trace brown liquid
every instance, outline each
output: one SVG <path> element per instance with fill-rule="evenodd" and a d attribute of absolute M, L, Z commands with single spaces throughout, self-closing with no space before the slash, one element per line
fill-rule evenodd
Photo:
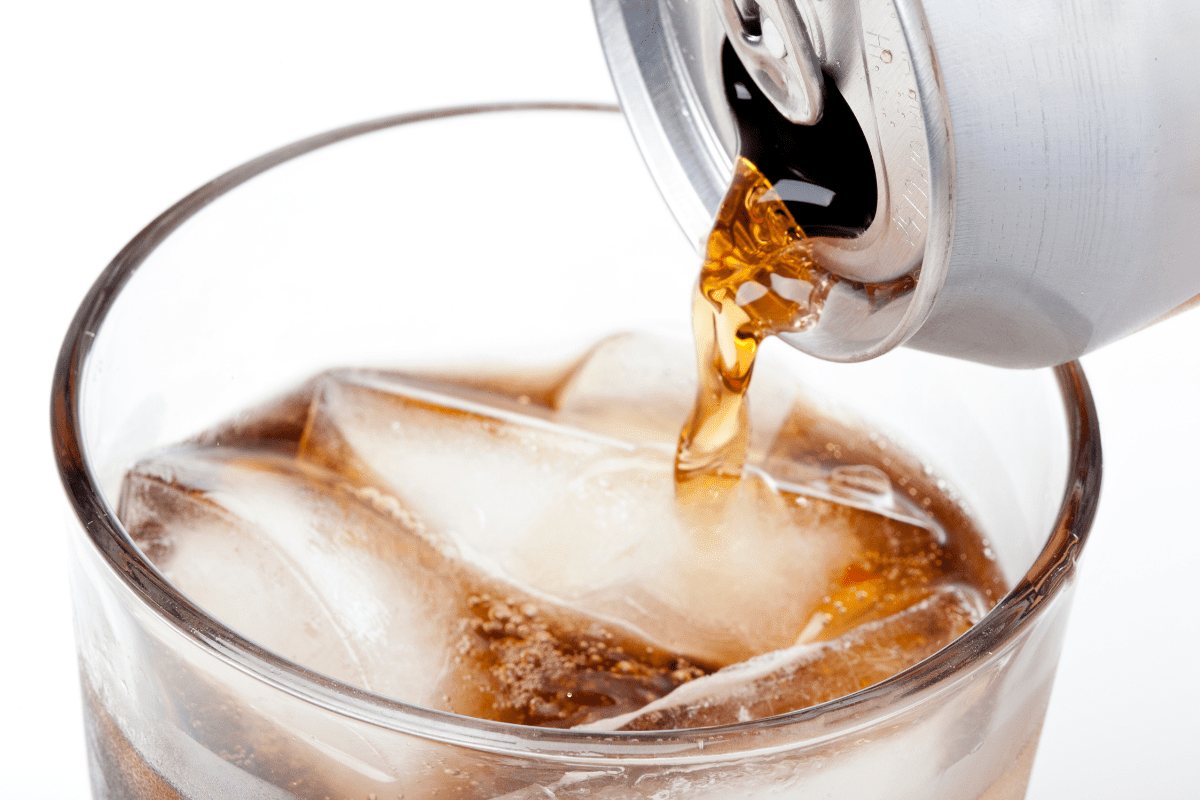
<path fill-rule="evenodd" d="M 759 345 L 766 336 L 788 331 L 804 331 L 816 323 L 833 280 L 813 259 L 810 242 L 764 175 L 748 159 L 738 158 L 731 186 L 725 197 L 709 237 L 700 277 L 693 295 L 693 320 L 699 379 L 696 405 L 680 436 L 676 462 L 677 493 L 684 502 L 714 502 L 741 479 L 749 431 L 746 398 Z"/>

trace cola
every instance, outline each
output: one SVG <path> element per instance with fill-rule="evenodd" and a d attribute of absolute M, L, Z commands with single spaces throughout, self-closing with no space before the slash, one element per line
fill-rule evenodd
<path fill-rule="evenodd" d="M 228 626 L 278 654 L 354 687 L 429 708 L 516 724 L 594 730 L 640 730 L 706 726 L 763 718 L 816 705 L 878 682 L 943 648 L 981 617 L 1005 588 L 971 519 L 914 457 L 880 446 L 878 434 L 815 418 L 802 399 L 773 423 L 745 414 L 761 445 L 744 450 L 739 481 L 702 500 L 677 491 L 675 440 L 693 397 L 687 349 L 637 334 L 605 340 L 552 376 L 433 374 L 348 369 L 324 373 L 283 399 L 141 460 L 124 478 L 118 513 L 137 545 L 179 590 Z M 209 749 L 260 753 L 265 740 L 216 722 L 227 704 L 217 701 L 187 710 L 189 724 L 218 738 Z M 106 769 L 125 774 L 124 760 L 114 756 Z"/>

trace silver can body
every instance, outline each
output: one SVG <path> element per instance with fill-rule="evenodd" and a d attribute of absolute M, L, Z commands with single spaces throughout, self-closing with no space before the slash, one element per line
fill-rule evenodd
<path fill-rule="evenodd" d="M 1044 0 L 1012 6 L 979 0 L 863 0 L 852 7 L 855 24 L 834 26 L 828 9 L 850 14 L 836 0 L 787 0 L 797 4 L 819 48 L 825 48 L 827 77 L 850 63 L 870 79 L 908 68 L 926 136 L 908 142 L 909 153 L 920 151 L 929 184 L 909 192 L 882 167 L 881 225 L 904 212 L 925 225 L 915 294 L 889 310 L 856 306 L 849 293 L 816 335 L 788 342 L 812 354 L 838 361 L 864 360 L 901 345 L 1009 368 L 1060 364 L 1137 331 L 1200 293 L 1200 143 L 1200 82 L 1190 39 L 1200 27 L 1200 5 L 1190 0 L 1156 0 L 1144 3 Z M 738 145 L 731 114 L 719 91 L 719 65 L 713 59 L 725 34 L 717 22 L 713 0 L 595 0 L 598 21 L 617 89 L 651 170 L 689 238 L 700 245 L 719 202 Z M 880 135 L 877 157 L 888 156 L 890 125 L 897 117 L 870 119 L 856 107 L 864 124 Z M 886 65 L 879 60 L 881 35 L 891 36 Z M 913 214 L 911 199 L 928 195 L 928 206 Z M 894 274 L 894 264 L 879 263 L 880 275 Z M 875 98 L 893 85 L 874 85 Z M 854 92 L 853 75 L 842 90 Z"/>

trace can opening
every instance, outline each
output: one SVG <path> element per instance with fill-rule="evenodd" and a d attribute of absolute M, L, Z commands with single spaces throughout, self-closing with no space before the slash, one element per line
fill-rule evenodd
<path fill-rule="evenodd" d="M 722 70 L 726 96 L 736 121 L 739 135 L 739 154 L 754 163 L 767 176 L 807 236 L 853 238 L 867 230 L 875 218 L 878 196 L 876 173 L 866 135 L 831 77 L 824 81 L 824 113 L 814 125 L 797 125 L 784 117 L 760 88 L 727 40 L 722 51 Z"/>

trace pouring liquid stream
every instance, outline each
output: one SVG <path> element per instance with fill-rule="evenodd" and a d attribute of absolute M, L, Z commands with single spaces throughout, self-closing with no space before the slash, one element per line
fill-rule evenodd
<path fill-rule="evenodd" d="M 704 262 L 693 295 L 692 315 L 699 377 L 695 406 L 682 431 L 676 453 L 676 493 L 683 506 L 701 508 L 719 502 L 740 480 L 746 457 L 748 438 L 747 395 L 759 346 L 768 335 L 806 330 L 815 324 L 835 279 L 813 259 L 811 243 L 765 175 L 749 159 L 738 157 L 730 189 L 722 203 L 707 244 Z"/>
<path fill-rule="evenodd" d="M 852 111 L 832 80 L 825 80 L 824 113 L 813 125 L 796 125 L 783 118 L 753 79 L 729 44 L 725 46 L 722 62 L 726 97 L 738 123 L 741 155 L 735 160 L 733 176 L 708 237 L 702 268 L 693 296 L 692 316 L 699 376 L 697 399 L 678 443 L 675 476 L 681 508 L 692 508 L 699 515 L 716 510 L 741 477 L 749 438 L 746 396 L 759 346 L 768 335 L 808 331 L 816 325 L 831 290 L 840 279 L 814 258 L 814 237 L 855 238 L 869 227 L 875 212 L 878 191 L 869 147 Z"/>

